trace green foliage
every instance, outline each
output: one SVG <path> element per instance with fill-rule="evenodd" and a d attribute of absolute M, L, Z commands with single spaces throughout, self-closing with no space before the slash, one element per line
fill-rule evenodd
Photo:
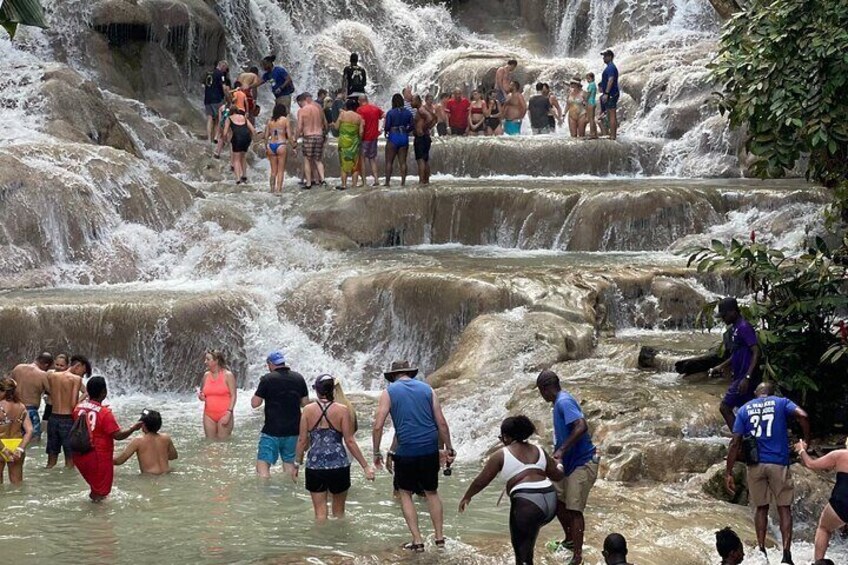
<path fill-rule="evenodd" d="M 758 329 L 766 376 L 797 397 L 804 399 L 810 392 L 830 390 L 834 381 L 845 384 L 848 379 L 848 338 L 844 318 L 848 312 L 848 269 L 844 254 L 848 240 L 848 235 L 840 247 L 833 251 L 820 237 L 800 256 L 788 258 L 783 252 L 754 241 L 744 243 L 734 239 L 729 246 L 715 239 L 710 246 L 690 250 L 689 265 L 696 264 L 698 272 L 712 272 L 718 269 L 727 269 L 742 278 L 753 300 L 743 313 Z M 705 322 L 711 320 L 715 303 L 706 306 L 701 318 Z"/>
<path fill-rule="evenodd" d="M 6 30 L 13 39 L 18 25 L 25 25 L 45 28 L 47 25 L 44 19 L 43 10 L 39 0 L 0 0 L 0 23 Z"/>
<path fill-rule="evenodd" d="M 751 169 L 759 177 L 782 177 L 797 164 L 802 155 L 809 155 L 808 178 L 829 187 L 834 187 L 848 180 L 848 58 L 848 0 L 753 0 L 748 10 L 740 12 L 729 20 L 722 37 L 718 56 L 711 65 L 714 75 L 723 86 L 723 93 L 718 93 L 720 110 L 728 115 L 732 126 L 747 128 L 746 149 L 757 158 Z"/>

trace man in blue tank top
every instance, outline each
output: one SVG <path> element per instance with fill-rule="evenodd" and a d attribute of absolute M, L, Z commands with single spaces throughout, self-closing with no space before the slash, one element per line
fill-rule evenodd
<path fill-rule="evenodd" d="M 729 492 L 735 493 L 733 470 L 744 438 L 754 438 L 756 446 L 756 462 L 748 461 L 747 478 L 750 502 L 756 508 L 755 527 L 760 551 L 765 554 L 765 541 L 770 500 L 772 496 L 777 504 L 783 547 L 783 558 L 781 563 L 791 564 L 792 515 L 791 510 L 794 494 L 794 486 L 790 470 L 790 457 L 788 431 L 788 422 L 793 417 L 797 419 L 802 429 L 805 440 L 809 441 L 810 431 L 807 413 L 790 400 L 774 395 L 774 386 L 767 382 L 756 387 L 755 398 L 738 409 L 733 429 L 733 438 L 729 447 L 726 471 L 726 486 Z"/>
<path fill-rule="evenodd" d="M 438 476 L 440 468 L 440 449 L 444 446 L 447 465 L 452 464 L 455 454 L 451 442 L 449 429 L 434 391 L 427 383 L 415 379 L 419 369 L 411 367 L 407 361 L 393 362 L 391 369 L 383 374 L 390 384 L 381 395 L 373 427 L 374 464 L 378 468 L 382 468 L 384 462 L 380 447 L 383 431 L 387 418 L 390 414 L 395 430 L 397 445 L 395 452 L 388 453 L 393 459 L 395 475 L 404 517 L 413 539 L 405 548 L 417 552 L 424 552 L 424 541 L 418 525 L 417 513 L 412 496 L 417 492 L 424 492 L 430 516 L 434 525 L 436 546 L 442 548 L 445 544 L 443 530 L 443 508 L 438 492 Z"/>
<path fill-rule="evenodd" d="M 553 420 L 555 436 L 555 450 L 552 457 L 560 462 L 565 478 L 558 483 L 554 483 L 558 496 L 557 515 L 565 533 L 565 539 L 560 545 L 573 551 L 573 556 L 568 565 L 578 565 L 582 563 L 583 540 L 585 527 L 584 512 L 590 492 L 597 478 L 599 463 L 599 457 L 588 430 L 588 426 L 579 404 L 574 397 L 562 389 L 558 375 L 554 371 L 546 370 L 540 373 L 537 379 L 537 387 L 544 400 L 553 403 Z"/>

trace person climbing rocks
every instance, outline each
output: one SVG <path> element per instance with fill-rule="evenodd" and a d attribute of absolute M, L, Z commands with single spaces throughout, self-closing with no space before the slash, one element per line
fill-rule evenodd
<path fill-rule="evenodd" d="M 562 481 L 554 484 L 558 494 L 557 515 L 566 537 L 559 545 L 563 548 L 571 550 L 573 555 L 569 565 L 579 565 L 584 562 L 582 556 L 585 525 L 584 512 L 590 492 L 597 478 L 600 459 L 591 437 L 585 417 L 576 399 L 570 394 L 562 389 L 558 375 L 550 369 L 540 372 L 536 382 L 537 389 L 544 400 L 553 404 L 553 416 L 555 447 L 552 457 L 559 462 L 565 477 Z"/>
<path fill-rule="evenodd" d="M 207 117 L 207 132 L 208 140 L 212 143 L 217 143 L 217 122 L 219 118 L 219 110 L 224 103 L 230 91 L 231 83 L 228 74 L 229 67 L 227 61 L 221 60 L 214 69 L 206 74 L 204 81 L 204 112 Z"/>
<path fill-rule="evenodd" d="M 495 75 L 495 89 L 498 102 L 502 104 L 505 102 L 510 89 L 510 85 L 513 80 L 512 75 L 517 67 L 517 61 L 514 59 L 510 59 L 504 66 L 497 68 Z"/>
<path fill-rule="evenodd" d="M 292 77 L 284 67 L 274 64 L 276 59 L 272 54 L 262 59 L 262 67 L 264 72 L 259 83 L 256 86 L 257 89 L 264 84 L 268 82 L 277 104 L 283 103 L 287 108 L 291 108 L 291 96 L 294 92 L 295 88 L 293 82 Z"/>
<path fill-rule="evenodd" d="M 725 485 L 729 493 L 735 494 L 736 488 L 733 472 L 743 446 L 747 467 L 747 482 L 750 503 L 756 508 L 754 522 L 759 548 L 764 555 L 770 501 L 774 499 L 778 511 L 783 551 L 782 563 L 791 565 L 792 517 L 791 507 L 794 494 L 794 486 L 790 469 L 790 456 L 788 440 L 789 422 L 793 418 L 797 420 L 802 430 L 804 439 L 809 443 L 810 433 L 809 420 L 806 412 L 789 399 L 776 396 L 772 383 L 761 383 L 756 390 L 756 398 L 743 405 L 737 412 L 726 464 Z"/>
<path fill-rule="evenodd" d="M 730 356 L 723 362 L 709 371 L 710 375 L 722 374 L 729 366 L 732 373 L 732 381 L 720 405 L 720 412 L 728 427 L 732 431 L 735 419 L 733 410 L 739 408 L 754 397 L 753 392 L 757 384 L 757 369 L 760 356 L 760 350 L 756 333 L 753 327 L 741 314 L 737 299 L 728 296 L 718 303 L 718 313 L 723 322 L 729 326 L 728 335 L 725 347 L 729 349 Z"/>

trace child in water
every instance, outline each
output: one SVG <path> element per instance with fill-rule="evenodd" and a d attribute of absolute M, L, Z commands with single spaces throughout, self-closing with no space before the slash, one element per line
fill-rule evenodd
<path fill-rule="evenodd" d="M 178 459 L 178 453 L 169 434 L 159 434 L 162 424 L 160 412 L 145 409 L 139 421 L 144 435 L 134 439 L 130 443 L 118 457 L 114 458 L 114 466 L 122 465 L 135 454 L 138 461 L 140 472 L 144 474 L 155 475 L 160 475 L 170 472 L 169 462 Z"/>

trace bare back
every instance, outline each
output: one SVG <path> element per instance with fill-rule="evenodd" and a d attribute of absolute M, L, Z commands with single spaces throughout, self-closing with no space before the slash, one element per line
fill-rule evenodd
<path fill-rule="evenodd" d="M 260 81 L 259 77 L 255 74 L 250 72 L 245 72 L 238 75 L 237 81 L 241 83 L 242 87 L 254 89 L 257 87 Z"/>
<path fill-rule="evenodd" d="M 82 385 L 82 378 L 75 374 L 70 372 L 55 372 L 48 374 L 49 391 L 53 408 L 53 414 L 60 415 L 72 415 L 74 409 L 79 400 L 79 395 Z"/>
<path fill-rule="evenodd" d="M 48 374 L 32 364 L 20 364 L 15 367 L 9 376 L 17 382 L 17 388 L 21 401 L 28 406 L 40 406 L 42 396 L 45 392 L 49 392 Z"/>
<path fill-rule="evenodd" d="M 300 109 L 297 116 L 299 130 L 303 136 L 319 136 L 323 135 L 323 113 L 320 107 L 316 104 L 310 103 Z"/>
<path fill-rule="evenodd" d="M 170 472 L 170 467 L 169 462 L 173 446 L 171 438 L 168 434 L 148 433 L 132 441 L 138 442 L 136 453 L 140 471 L 145 474 L 160 475 Z"/>
<path fill-rule="evenodd" d="M 512 77 L 508 66 L 504 66 L 498 68 L 496 72 L 496 84 L 499 89 L 504 93 L 508 92 Z"/>

